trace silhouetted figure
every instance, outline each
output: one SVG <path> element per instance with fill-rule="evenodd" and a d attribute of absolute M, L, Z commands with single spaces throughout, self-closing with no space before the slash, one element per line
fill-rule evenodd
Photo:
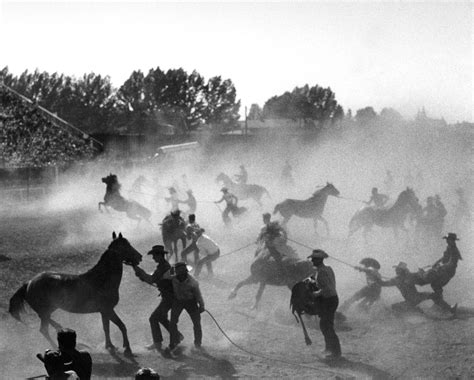
<path fill-rule="evenodd" d="M 204 229 L 200 229 L 196 231 L 197 238 L 196 245 L 199 251 L 200 260 L 196 264 L 196 268 L 194 274 L 196 278 L 198 278 L 202 269 L 203 265 L 206 265 L 209 276 L 213 276 L 213 271 L 212 262 L 216 260 L 220 254 L 220 249 L 216 242 L 209 237 L 208 235 L 204 234 Z"/>
<path fill-rule="evenodd" d="M 43 355 L 39 354 L 37 356 L 44 364 L 46 370 L 48 375 L 47 379 L 54 380 L 78 380 L 80 379 L 76 372 L 72 370 L 67 370 L 64 365 L 63 358 L 61 352 L 47 349 Z"/>
<path fill-rule="evenodd" d="M 369 205 L 374 204 L 376 208 L 381 208 L 386 204 L 389 199 L 388 195 L 384 194 L 378 193 L 378 188 L 374 187 L 371 192 L 371 197 L 368 202 L 365 202 Z"/>
<path fill-rule="evenodd" d="M 66 370 L 71 370 L 77 373 L 77 374 L 81 380 L 88 380 L 91 378 L 92 368 L 92 359 L 90 354 L 85 351 L 78 351 L 76 348 L 76 332 L 71 329 L 63 329 L 58 331 L 57 335 L 58 347 Z"/>

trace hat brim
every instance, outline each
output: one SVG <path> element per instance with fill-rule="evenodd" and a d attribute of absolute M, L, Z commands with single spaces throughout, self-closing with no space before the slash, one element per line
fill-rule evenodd
<path fill-rule="evenodd" d="M 147 253 L 149 254 L 147 255 L 165 255 L 169 253 L 168 251 L 151 251 Z"/>
<path fill-rule="evenodd" d="M 446 236 L 441 239 L 450 240 L 456 240 L 456 241 L 460 240 L 460 239 L 456 237 L 457 238 L 451 237 Z"/>

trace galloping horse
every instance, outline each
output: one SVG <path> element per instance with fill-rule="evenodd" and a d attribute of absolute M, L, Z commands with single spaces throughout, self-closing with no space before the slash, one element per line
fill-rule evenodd
<path fill-rule="evenodd" d="M 110 338 L 109 324 L 111 320 L 120 330 L 123 336 L 124 355 L 132 355 L 125 325 L 113 310 L 119 301 L 119 290 L 123 269 L 122 263 L 133 266 L 138 265 L 142 258 L 141 254 L 123 237 L 121 233 L 117 237 L 114 231 L 113 240 L 96 265 L 85 273 L 78 275 L 49 272 L 40 273 L 24 284 L 10 299 L 9 313 L 21 322 L 20 312 L 24 310 L 25 300 L 41 319 L 40 331 L 51 344 L 55 346 L 49 334 L 49 323 L 56 329 L 62 328 L 60 324 L 51 319 L 51 315 L 57 308 L 73 313 L 93 313 L 100 312 L 106 341 L 105 348 L 115 350 Z"/>
<path fill-rule="evenodd" d="M 280 263 L 273 260 L 258 258 L 250 265 L 250 276 L 238 283 L 229 296 L 229 299 L 235 298 L 239 289 L 244 285 L 259 284 L 255 303 L 252 308 L 256 309 L 259 303 L 266 285 L 283 286 L 287 286 L 290 290 L 294 284 L 314 273 L 314 269 L 312 263 L 308 261 L 296 260 L 288 261 L 284 260 Z M 273 252 L 274 246 L 266 243 L 263 249 L 267 249 L 275 256 L 280 256 L 280 252 Z"/>
<path fill-rule="evenodd" d="M 178 262 L 178 241 L 182 242 L 183 251 L 186 246 L 186 240 L 187 242 L 185 227 L 185 223 L 183 219 L 179 218 L 176 219 L 169 215 L 164 218 L 161 224 L 161 228 L 162 238 L 166 250 L 170 253 L 171 258 L 174 252 L 175 256 L 175 261 Z"/>
<path fill-rule="evenodd" d="M 341 193 L 332 184 L 327 182 L 326 186 L 314 193 L 310 198 L 303 200 L 287 199 L 276 205 L 273 214 L 279 212 L 283 217 L 282 225 L 285 226 L 293 215 L 303 218 L 308 218 L 313 219 L 315 231 L 316 231 L 318 220 L 322 221 L 326 228 L 327 233 L 329 236 L 329 226 L 327 221 L 322 216 L 327 199 L 329 195 L 337 197 Z"/>
<path fill-rule="evenodd" d="M 364 228 L 363 232 L 365 241 L 367 241 L 367 234 L 374 224 L 384 228 L 392 228 L 396 239 L 398 239 L 398 230 L 401 229 L 406 232 L 408 232 L 404 224 L 407 217 L 411 212 L 415 212 L 418 208 L 418 200 L 414 192 L 411 188 L 407 187 L 407 189 L 401 192 L 392 207 L 386 209 L 384 208 L 366 207 L 356 212 L 356 213 L 351 219 L 349 225 L 349 237 L 353 235 L 359 228 Z"/>
<path fill-rule="evenodd" d="M 136 220 L 139 222 L 143 219 L 150 223 L 151 211 L 146 208 L 135 201 L 131 200 L 127 200 L 121 196 L 120 191 L 121 186 L 118 182 L 117 176 L 111 173 L 107 177 L 103 177 L 102 180 L 106 185 L 106 193 L 104 197 L 104 202 L 98 202 L 99 211 L 103 205 L 106 209 L 109 206 L 118 211 L 125 212 L 130 219 Z"/>
<path fill-rule="evenodd" d="M 230 177 L 223 173 L 220 173 L 216 178 L 216 182 L 222 182 L 224 186 L 228 188 L 230 192 L 237 196 L 239 200 L 243 200 L 251 198 L 257 202 L 261 206 L 262 204 L 261 199 L 264 194 L 271 198 L 269 193 L 265 187 L 253 184 L 239 184 L 232 181 Z"/>
<path fill-rule="evenodd" d="M 318 290 L 315 282 L 308 279 L 306 279 L 297 283 L 291 288 L 290 308 L 298 323 L 301 323 L 305 339 L 306 345 L 311 345 L 312 343 L 307 331 L 306 327 L 302 318 L 302 314 L 313 315 L 319 315 L 321 297 L 313 297 L 313 292 Z M 341 313 L 336 311 L 335 320 L 337 322 L 344 322 L 347 318 Z"/>

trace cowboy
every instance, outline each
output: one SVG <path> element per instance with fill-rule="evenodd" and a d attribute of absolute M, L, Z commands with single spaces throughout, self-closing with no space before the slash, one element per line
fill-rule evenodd
<path fill-rule="evenodd" d="M 396 286 L 399 290 L 405 300 L 405 301 L 391 305 L 393 310 L 399 312 L 410 310 L 418 310 L 416 305 L 426 300 L 433 299 L 433 293 L 423 292 L 418 292 L 416 285 L 416 275 L 410 272 L 406 263 L 404 262 L 399 262 L 399 264 L 393 267 L 397 276 L 386 281 L 380 280 L 380 285 L 384 287 Z"/>
<path fill-rule="evenodd" d="M 239 174 L 235 175 L 236 179 L 239 184 L 246 184 L 248 179 L 248 174 L 246 169 L 244 165 L 241 165 L 239 166 L 240 170 Z"/>
<path fill-rule="evenodd" d="M 179 202 L 178 194 L 175 188 L 176 187 L 169 187 L 168 190 L 170 194 L 170 197 L 165 198 L 166 201 L 171 203 L 171 210 L 172 212 L 179 209 Z"/>
<path fill-rule="evenodd" d="M 271 214 L 267 212 L 263 214 L 262 215 L 263 223 L 264 223 L 260 229 L 260 232 L 257 238 L 256 242 L 257 244 L 261 244 L 264 240 L 265 235 L 267 231 L 267 228 L 270 223 L 271 219 Z"/>
<path fill-rule="evenodd" d="M 72 370 L 66 370 L 64 366 L 62 355 L 59 351 L 51 350 L 47 349 L 44 354 L 38 354 L 37 356 L 44 364 L 46 370 L 48 374 L 47 378 L 53 380 L 78 380 L 80 379 L 76 372 Z"/>
<path fill-rule="evenodd" d="M 336 281 L 334 272 L 331 267 L 324 265 L 324 259 L 330 257 L 327 253 L 320 249 L 315 249 L 310 256 L 308 256 L 316 270 L 314 277 L 315 283 L 319 290 L 313 292 L 313 295 L 320 298 L 320 302 L 321 308 L 319 316 L 320 320 L 320 328 L 325 340 L 325 350 L 327 359 L 333 359 L 341 357 L 341 348 L 339 339 L 334 329 L 334 320 L 339 301 L 336 289 Z"/>
<path fill-rule="evenodd" d="M 75 331 L 71 329 L 60 329 L 57 333 L 58 348 L 62 358 L 65 370 L 75 371 L 80 379 L 88 380 L 91 378 L 92 368 L 92 359 L 90 354 L 85 351 L 78 351 L 76 348 L 76 341 L 77 337 Z"/>
<path fill-rule="evenodd" d="M 359 271 L 365 273 L 367 285 L 358 291 L 350 298 L 343 303 L 340 308 L 341 313 L 348 310 L 352 304 L 360 300 L 359 306 L 367 310 L 368 310 L 373 303 L 380 299 L 381 289 L 380 281 L 381 277 L 379 271 L 381 267 L 379 262 L 372 258 L 365 258 L 360 261 L 361 266 L 359 266 L 353 268 Z"/>
<path fill-rule="evenodd" d="M 388 195 L 384 194 L 378 193 L 378 188 L 374 187 L 373 189 L 372 187 L 372 193 L 371 197 L 368 202 L 366 202 L 367 205 L 371 205 L 373 203 L 375 207 L 380 208 L 382 208 L 386 203 L 389 199 Z"/>
<path fill-rule="evenodd" d="M 188 198 L 185 200 L 184 201 L 178 200 L 178 203 L 185 204 L 187 205 L 189 209 L 188 208 L 187 213 L 192 214 L 194 214 L 196 210 L 197 206 L 197 202 L 195 196 L 194 198 L 193 191 L 190 189 L 186 191 Z"/>
<path fill-rule="evenodd" d="M 201 271 L 203 265 L 205 264 L 207 268 L 209 276 L 213 276 L 212 262 L 216 260 L 220 254 L 220 249 L 216 242 L 211 239 L 208 235 L 204 234 L 205 230 L 202 228 L 196 231 L 197 240 L 196 241 L 196 245 L 202 258 L 197 262 L 196 267 L 194 274 L 195 277 L 198 278 Z"/>
<path fill-rule="evenodd" d="M 184 262 L 177 262 L 174 267 L 174 273 L 169 272 L 169 278 L 172 278 L 172 282 L 174 294 L 174 299 L 171 311 L 170 326 L 170 332 L 171 338 L 170 345 L 167 350 L 168 353 L 175 349 L 180 342 L 178 328 L 178 323 L 182 310 L 186 310 L 192 320 L 194 333 L 194 344 L 196 348 L 200 348 L 202 343 L 202 336 L 201 319 L 200 314 L 205 311 L 205 304 L 200 290 L 198 281 L 191 276 L 188 272 L 188 268 Z"/>
<path fill-rule="evenodd" d="M 456 314 L 457 308 L 457 303 L 453 306 L 449 305 L 443 298 L 443 288 L 455 275 L 457 267 L 457 262 L 462 259 L 461 255 L 456 245 L 457 238 L 457 234 L 453 233 L 448 233 L 448 235 L 443 237 L 447 243 L 447 247 L 443 254 L 443 256 L 433 264 L 432 269 L 425 272 L 422 268 L 418 273 L 418 279 L 417 284 L 420 285 L 430 284 L 434 292 L 433 301 L 444 310 L 451 312 L 452 314 Z"/>
<path fill-rule="evenodd" d="M 238 203 L 238 199 L 234 194 L 230 193 L 227 187 L 224 187 L 220 190 L 223 194 L 222 198 L 219 201 L 213 202 L 217 204 L 222 202 L 223 201 L 227 202 L 226 203 L 226 207 L 224 211 L 222 213 L 222 217 L 225 224 L 228 224 L 230 221 L 229 215 L 231 212 L 233 216 L 235 216 L 238 210 L 237 203 Z"/>
<path fill-rule="evenodd" d="M 163 222 L 173 221 L 175 225 L 176 228 L 178 228 L 185 225 L 185 221 L 184 220 L 181 216 L 181 210 L 177 209 L 176 209 L 166 216 Z"/>
<path fill-rule="evenodd" d="M 196 223 L 196 219 L 195 214 L 190 214 L 188 217 L 188 223 L 185 230 L 187 239 L 192 241 L 182 252 L 181 255 L 183 261 L 186 262 L 187 260 L 187 256 L 190 252 L 194 254 L 194 261 L 196 264 L 199 258 L 198 252 L 199 254 L 199 250 L 196 245 L 196 241 L 198 238 L 196 232 L 202 228 Z"/>
<path fill-rule="evenodd" d="M 164 275 L 170 270 L 171 266 L 164 256 L 168 253 L 165 249 L 163 245 L 155 245 L 148 253 L 158 265 L 152 275 L 148 274 L 138 266 L 133 266 L 136 276 L 141 280 L 151 285 L 155 285 L 161 293 L 161 301 L 157 307 L 150 316 L 149 321 L 152 333 L 153 343 L 146 348 L 151 349 L 156 349 L 161 351 L 162 347 L 163 338 L 160 326 L 160 322 L 166 330 L 170 333 L 170 323 L 168 319 L 168 312 L 171 310 L 173 302 L 173 288 L 171 280 Z M 179 341 L 184 338 L 181 333 L 178 332 Z"/>

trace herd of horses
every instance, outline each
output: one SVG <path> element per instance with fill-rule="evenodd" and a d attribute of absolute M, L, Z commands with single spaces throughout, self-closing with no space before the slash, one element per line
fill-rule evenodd
<path fill-rule="evenodd" d="M 119 300 L 119 290 L 124 264 L 135 266 L 140 263 L 142 256 L 121 234 L 117 236 L 114 231 L 112 242 L 94 267 L 85 273 L 77 275 L 49 272 L 40 273 L 21 286 L 10 300 L 9 312 L 18 320 L 26 302 L 37 313 L 41 321 L 40 332 L 54 345 L 49 334 L 49 324 L 58 329 L 62 327 L 50 317 L 56 309 L 61 309 L 74 313 L 93 313 L 97 312 L 101 314 L 107 349 L 111 350 L 115 349 L 110 339 L 109 322 L 115 323 L 123 334 L 124 355 L 132 355 L 125 325 L 113 310 Z M 241 287 L 250 284 L 259 284 L 254 307 L 257 307 L 266 285 L 286 286 L 292 290 L 291 303 L 292 311 L 302 324 L 306 343 L 311 344 L 301 314 L 317 314 L 318 305 L 309 295 L 308 284 L 300 281 L 315 272 L 311 263 L 303 260 L 292 260 L 283 266 L 275 262 L 257 259 L 251 264 L 249 277 L 238 283 L 228 298 L 234 298 Z M 418 201 L 413 190 L 409 188 L 401 192 L 393 206 L 386 209 L 365 208 L 356 213 L 349 223 L 350 235 L 363 227 L 365 235 L 374 225 L 393 228 L 396 234 L 399 229 L 404 229 L 405 218 L 416 209 Z M 328 196 L 338 197 L 340 193 L 332 184 L 328 183 L 306 200 L 287 199 L 275 206 L 274 213 L 279 212 L 283 217 L 283 224 L 286 225 L 292 216 L 311 219 L 316 223 L 321 220 L 329 231 L 327 222 L 322 216 Z M 152 212 L 136 202 L 122 198 L 116 174 L 101 179 L 107 186 L 106 194 L 99 206 L 111 207 L 119 211 L 125 212 L 131 219 L 149 221 Z M 171 251 L 175 253 L 175 260 L 178 261 L 178 252 L 177 241 L 181 240 L 184 248 L 186 244 L 186 237 L 183 224 L 175 224 L 171 218 L 165 218 L 161 226 L 164 244 Z M 269 194 L 262 186 L 248 185 L 247 189 L 237 186 L 231 190 L 241 195 L 241 200 L 250 197 L 259 203 L 263 194 Z M 265 241 L 264 247 L 270 251 L 277 248 Z M 227 181 L 224 176 L 219 176 L 218 180 Z"/>

